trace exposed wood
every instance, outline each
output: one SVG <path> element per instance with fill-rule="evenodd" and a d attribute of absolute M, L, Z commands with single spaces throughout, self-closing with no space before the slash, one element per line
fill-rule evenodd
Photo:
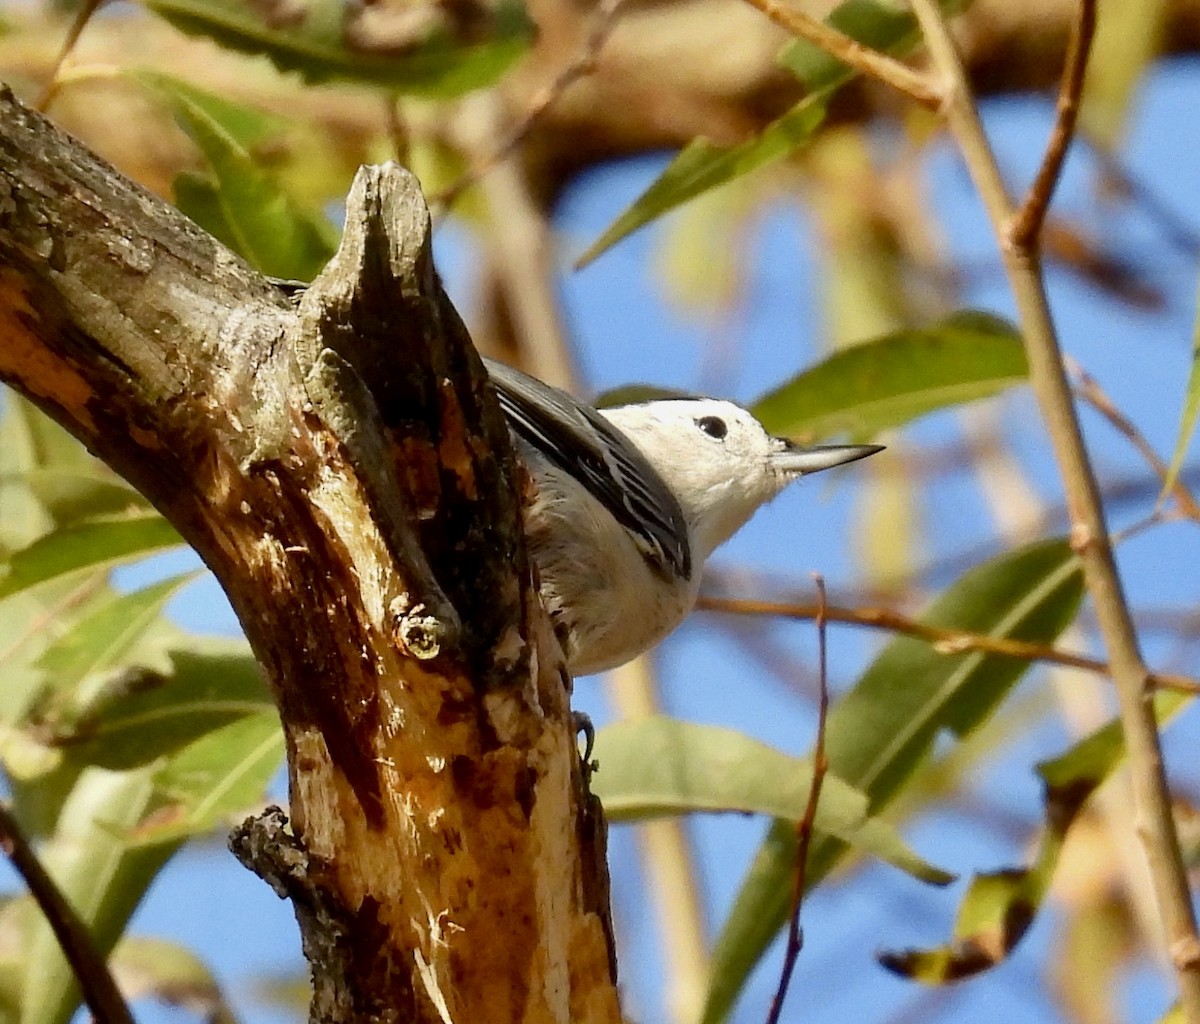
<path fill-rule="evenodd" d="M 561 653 L 536 600 L 525 555 L 508 433 L 468 337 L 433 272 L 425 206 L 413 178 L 395 167 L 363 168 L 351 193 L 342 248 L 297 305 L 167 205 L 125 179 L 6 92 L 0 91 L 0 378 L 25 393 L 143 491 L 196 548 L 220 580 L 275 691 L 287 742 L 294 840 L 278 828 L 250 826 L 262 854 L 293 865 L 290 886 L 314 972 L 314 1020 L 619 1021 L 603 859 L 603 826 L 581 780 Z"/>

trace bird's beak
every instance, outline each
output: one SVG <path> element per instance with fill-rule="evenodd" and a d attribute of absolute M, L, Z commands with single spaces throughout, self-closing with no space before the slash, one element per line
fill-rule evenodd
<path fill-rule="evenodd" d="M 771 456 L 772 465 L 781 472 L 791 475 L 807 475 L 864 458 L 883 450 L 883 445 L 834 445 L 802 446 L 782 438 L 785 447 Z"/>

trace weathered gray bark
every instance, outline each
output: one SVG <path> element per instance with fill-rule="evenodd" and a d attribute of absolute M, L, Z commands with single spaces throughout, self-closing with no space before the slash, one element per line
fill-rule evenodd
<path fill-rule="evenodd" d="M 0 90 L 0 378 L 25 393 L 143 491 L 195 547 L 220 579 L 275 690 L 287 743 L 294 843 L 268 821 L 243 831 L 248 857 L 294 899 L 314 971 L 313 1019 L 618 1021 L 602 861 L 602 827 L 581 783 L 561 654 L 536 600 L 525 553 L 508 435 L 481 365 L 432 268 L 425 206 L 414 180 L 396 167 L 363 168 L 350 195 L 343 246 L 297 305 L 167 205 L 124 178 Z"/>

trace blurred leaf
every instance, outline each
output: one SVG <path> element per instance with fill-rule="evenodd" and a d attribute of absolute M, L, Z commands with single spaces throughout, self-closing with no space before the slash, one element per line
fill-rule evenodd
<path fill-rule="evenodd" d="M 139 76 L 169 103 L 179 123 L 203 154 L 213 172 L 218 209 L 212 209 L 213 193 L 204 193 L 196 178 L 186 179 L 180 197 L 196 202 L 195 212 L 207 218 L 218 236 L 236 243 L 232 247 L 263 273 L 286 279 L 309 280 L 324 266 L 336 247 L 336 232 L 328 220 L 319 214 L 301 209 L 284 191 L 274 176 L 257 164 L 218 115 L 231 118 L 238 109 L 229 103 L 218 109 L 210 103 L 200 104 L 194 99 L 195 90 L 167 76 Z M 248 132 L 243 120 L 235 120 L 235 131 Z"/>
<path fill-rule="evenodd" d="M 88 928 L 99 954 L 107 957 L 153 878 L 177 847 L 171 844 L 132 848 L 121 836 L 146 816 L 156 796 L 149 771 L 113 773 L 91 768 L 81 775 L 63 809 L 55 835 L 42 851 L 43 863 Z M 28 939 L 20 1024 L 67 1024 L 80 1002 L 80 992 L 50 928 L 44 921 L 38 921 Z"/>
<path fill-rule="evenodd" d="M 791 154 L 806 144 L 824 120 L 828 101 L 835 91 L 856 77 L 858 73 L 802 39 L 789 43 L 780 54 L 780 62 L 800 78 L 809 93 L 779 118 L 767 125 L 758 136 L 732 147 L 721 147 L 699 137 L 687 145 L 648 189 L 600 235 L 577 260 L 576 267 L 584 266 L 630 233 L 690 199 Z M 845 0 L 826 18 L 827 23 L 874 49 L 897 55 L 910 51 L 919 39 L 914 16 L 877 0 Z M 941 5 L 948 10 L 962 7 L 962 0 L 952 0 Z"/>
<path fill-rule="evenodd" d="M 148 997 L 187 1010 L 208 1024 L 236 1024 L 236 1018 L 211 970 L 194 952 L 178 944 L 164 939 L 138 936 L 125 936 L 116 946 L 110 958 L 110 967 L 124 996 L 131 1001 Z"/>
<path fill-rule="evenodd" d="M 838 352 L 754 403 L 750 409 L 771 433 L 810 440 L 847 432 L 856 437 L 872 436 L 882 429 L 903 424 L 932 411 L 990 396 L 1027 380 L 1027 364 L 1019 332 L 1007 322 L 986 314 L 965 311 L 927 328 L 900 331 Z"/>
<path fill-rule="evenodd" d="M 685 147 L 647 190 L 601 234 L 576 261 L 576 268 L 582 268 L 633 231 L 689 200 L 711 189 L 749 173 L 794 151 L 806 142 L 823 121 L 825 114 L 824 92 L 807 97 L 778 119 L 772 122 L 755 138 L 734 147 L 717 146 L 703 138 L 695 139 Z"/>
<path fill-rule="evenodd" d="M 680 399 L 693 399 L 698 397 L 696 393 L 683 390 L 663 387 L 655 385 L 633 383 L 619 386 L 604 392 L 597 396 L 594 402 L 596 408 L 613 408 L 628 405 L 642 404 L 647 402 Z"/>
<path fill-rule="evenodd" d="M 898 637 L 889 642 L 852 689 L 832 708 L 825 738 L 831 771 L 868 795 L 871 814 L 878 814 L 926 763 L 935 740 L 945 732 L 964 737 L 986 720 L 1029 667 L 1027 662 L 978 653 L 946 655 L 911 637 Z M 937 599 L 920 620 L 936 626 L 1045 643 L 1052 642 L 1075 617 L 1083 591 L 1078 562 L 1063 539 L 1036 542 L 971 569 Z M 795 843 L 794 830 L 789 822 L 776 822 L 756 855 L 714 949 L 711 985 L 703 1019 L 711 1024 L 726 1017 L 745 980 L 787 918 Z M 846 846 L 837 840 L 819 835 L 811 848 L 807 884 L 815 885 L 846 855 Z"/>
<path fill-rule="evenodd" d="M 258 665 L 242 642 L 194 641 L 190 648 L 169 651 L 171 669 L 166 674 L 135 666 L 111 682 L 105 690 L 96 694 L 86 716 L 78 722 L 74 732 L 60 738 L 72 760 L 114 769 L 132 768 L 174 753 L 202 737 L 239 720 L 276 711 Z"/>
<path fill-rule="evenodd" d="M 1044 823 L 1031 865 L 976 875 L 962 900 L 951 943 L 931 949 L 881 953 L 879 961 L 893 972 L 927 984 L 943 984 L 987 970 L 1006 959 L 1035 918 L 1049 891 L 1069 828 L 1088 799 L 1124 760 L 1125 746 L 1120 721 L 1116 719 L 1074 745 L 1068 752 L 1037 766 L 1044 785 Z M 1190 695 L 1161 691 L 1155 698 L 1156 718 L 1163 724 L 1191 701 Z"/>
<path fill-rule="evenodd" d="M 186 33 L 211 37 L 224 48 L 267 56 L 280 71 L 297 71 L 308 84 L 340 79 L 436 98 L 450 98 L 491 84 L 524 53 L 533 37 L 533 28 L 521 3 L 503 0 L 488 14 L 487 37 L 468 43 L 458 42 L 444 27 L 431 31 L 428 38 L 414 38 L 412 45 L 385 53 L 371 52 L 347 38 L 347 7 L 336 0 L 312 0 L 303 7 L 301 17 L 282 24 L 268 24 L 266 9 L 240 0 L 144 0 L 144 5 Z M 427 5 L 434 16 L 442 14 L 437 5 Z M 414 14 L 419 15 L 425 8 L 415 7 Z"/>
<path fill-rule="evenodd" d="M 219 185 L 211 175 L 193 171 L 185 170 L 176 175 L 172 182 L 173 203 L 182 213 L 228 248 L 238 252 L 240 248 L 237 234 L 227 219 L 222 202 Z"/>
<path fill-rule="evenodd" d="M 207 832 L 236 814 L 242 814 L 261 802 L 268 784 L 283 762 L 284 742 L 277 712 L 272 706 L 210 732 L 169 758 L 154 774 L 155 787 L 169 803 L 145 820 L 134 833 L 136 841 L 156 843 L 183 838 Z"/>
<path fill-rule="evenodd" d="M 128 660 L 130 651 L 160 617 L 167 603 L 183 588 L 201 575 L 198 571 L 172 577 L 131 593 L 113 595 L 76 621 L 41 656 L 37 665 L 45 674 L 48 686 L 68 699 L 70 709 L 56 712 L 70 722 L 89 707 L 94 694 L 80 688 L 86 679 L 95 680 Z"/>
<path fill-rule="evenodd" d="M 1119 1024 L 1122 1019 L 1120 990 L 1124 981 L 1123 975 L 1141 951 L 1141 937 L 1126 895 L 1115 891 L 1109 891 L 1082 905 L 1063 908 L 1063 920 L 1052 943 L 1057 954 L 1048 965 L 1048 973 L 1057 1002 L 1063 1009 L 1064 1018 L 1076 1024 Z"/>
<path fill-rule="evenodd" d="M 20 763 L 26 752 L 27 738 L 12 727 L 24 717 L 44 689 L 45 677 L 38 664 L 41 655 L 78 616 L 85 614 L 108 598 L 107 569 L 48 583 L 5 599 L 0 612 L 0 676 L 4 680 L 0 690 L 0 755 L 6 771 L 19 776 L 25 773 Z"/>
<path fill-rule="evenodd" d="M 90 570 L 107 569 L 183 543 L 173 527 L 155 511 L 139 511 L 127 515 L 92 519 L 49 533 L 11 556 L 6 565 L 0 565 L 0 600 L 28 589 Z"/>
<path fill-rule="evenodd" d="M 754 181 L 743 178 L 731 181 L 727 187 L 709 191 L 681 207 L 675 215 L 663 222 L 655 263 L 658 276 L 662 279 L 666 296 L 695 315 L 708 316 L 730 309 L 743 282 L 752 214 L 763 205 L 763 191 Z"/>
<path fill-rule="evenodd" d="M 169 104 L 184 103 L 203 114 L 209 121 L 220 126 L 238 147 L 248 152 L 286 133 L 290 127 L 289 122 L 271 113 L 238 103 L 198 87 L 176 76 L 149 69 L 132 69 L 127 72 L 131 78 Z"/>
<path fill-rule="evenodd" d="M 49 468 L 32 469 L 22 474 L 23 481 L 37 500 L 49 511 L 59 526 L 69 525 L 83 520 L 137 510 L 151 512 L 152 506 L 141 494 L 114 474 L 97 464 L 96 467 L 79 469 Z"/>
<path fill-rule="evenodd" d="M 1160 50 L 1168 8 L 1167 0 L 1143 0 L 1139 3 L 1106 5 L 1102 15 L 1097 21 L 1080 110 L 1081 127 L 1092 140 L 1109 150 L 1119 150 L 1129 111 L 1141 80 Z"/>
<path fill-rule="evenodd" d="M 913 50 L 921 38 L 916 20 L 910 11 L 879 0 L 845 0 L 828 15 L 827 24 L 871 49 L 893 55 L 902 55 Z M 803 39 L 796 39 L 786 44 L 778 60 L 811 90 L 829 88 L 831 84 L 841 85 L 857 76 L 856 72 L 823 49 Z M 944 0 L 940 5 L 947 14 L 955 13 L 965 5 L 965 0 Z"/>
<path fill-rule="evenodd" d="M 87 451 L 84 446 L 27 400 L 11 391 L 4 391 L 0 425 L 0 557 L 27 545 L 46 532 L 86 517 L 123 510 L 135 505 L 145 507 L 145 500 Z"/>
<path fill-rule="evenodd" d="M 1175 485 L 1195 432 L 1198 417 L 1200 417 L 1200 299 L 1198 299 L 1196 319 L 1193 328 L 1193 343 L 1192 358 L 1183 410 L 1181 416 L 1177 439 L 1171 462 L 1163 484 L 1160 501 L 1166 497 Z"/>
<path fill-rule="evenodd" d="M 592 782 L 593 792 L 600 797 L 610 821 L 622 821 L 674 814 L 704 812 L 735 812 L 764 814 L 795 821 L 803 816 L 812 782 L 812 761 L 794 758 L 732 730 L 689 723 L 662 716 L 651 716 L 606 727 L 596 735 L 596 749 L 601 765 Z M 867 816 L 867 797 L 832 774 L 825 774 L 814 826 L 923 880 L 943 885 L 954 878 L 915 855 L 891 826 Z"/>

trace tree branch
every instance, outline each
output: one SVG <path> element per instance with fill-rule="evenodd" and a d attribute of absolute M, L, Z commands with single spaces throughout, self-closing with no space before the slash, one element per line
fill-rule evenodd
<path fill-rule="evenodd" d="M 1015 246 L 1008 231 L 1014 211 L 971 94 L 963 67 L 944 17 L 935 0 L 911 0 L 935 65 L 951 85 L 944 111 L 992 223 L 1015 298 L 1030 366 L 1030 383 L 1052 442 L 1070 509 L 1072 546 L 1078 552 L 1108 654 L 1119 701 L 1140 826 L 1139 831 L 1152 875 L 1186 1019 L 1192 1024 L 1200 1024 L 1200 939 L 1175 827 L 1151 695 L 1148 671 L 1141 658 L 1136 635 L 1115 563 L 1099 490 L 1082 437 L 1051 316 L 1036 246 Z"/>
<path fill-rule="evenodd" d="M 1040 244 L 1042 227 L 1068 151 L 1074 137 L 1081 96 L 1096 23 L 1096 0 L 1078 0 L 1078 12 L 1073 24 L 1056 106 L 1056 118 L 1042 163 L 1021 207 L 1012 221 L 1009 230 L 1010 243 L 1020 249 L 1030 249 Z"/>
<path fill-rule="evenodd" d="M 893 632 L 927 641 L 940 653 L 950 655 L 975 652 L 1062 665 L 1105 676 L 1112 676 L 1110 666 L 1104 661 L 1040 644 L 1003 637 L 997 637 L 928 625 L 887 608 L 826 606 L 823 615 L 830 621 Z M 818 605 L 726 598 L 702 595 L 696 606 L 704 610 L 730 614 L 779 617 L 801 621 L 816 620 L 822 613 Z M 1152 686 L 1200 695 L 1200 681 L 1174 673 L 1148 673 Z"/>
<path fill-rule="evenodd" d="M 13 866 L 25 882 L 32 896 L 52 930 L 82 991 L 83 997 L 97 1024 L 133 1024 L 133 1018 L 108 969 L 105 958 L 95 946 L 86 926 L 67 901 L 30 847 L 8 805 L 0 800 L 0 843 Z"/>
<path fill-rule="evenodd" d="M 812 16 L 775 0 L 745 0 L 749 4 L 763 13 L 773 22 L 799 38 L 809 41 L 860 73 L 888 84 L 925 108 L 937 110 L 942 100 L 941 92 L 928 76 L 885 54 L 863 44 Z"/>
<path fill-rule="evenodd" d="M 477 356 L 433 269 L 427 212 L 415 180 L 396 167 L 363 168 L 348 199 L 345 233 L 338 253 L 295 308 L 281 292 L 167 205 L 131 183 L 0 89 L 0 373 L 138 487 L 192 543 L 223 585 L 277 697 L 287 746 L 294 841 L 304 858 L 303 900 L 326 911 L 299 919 L 314 958 L 314 1015 L 330 1022 L 397 1016 L 416 1023 L 492 1019 L 498 1006 L 525 1022 L 619 1021 L 603 859 L 603 823 L 582 784 L 560 651 L 531 584 L 506 426 Z"/>

